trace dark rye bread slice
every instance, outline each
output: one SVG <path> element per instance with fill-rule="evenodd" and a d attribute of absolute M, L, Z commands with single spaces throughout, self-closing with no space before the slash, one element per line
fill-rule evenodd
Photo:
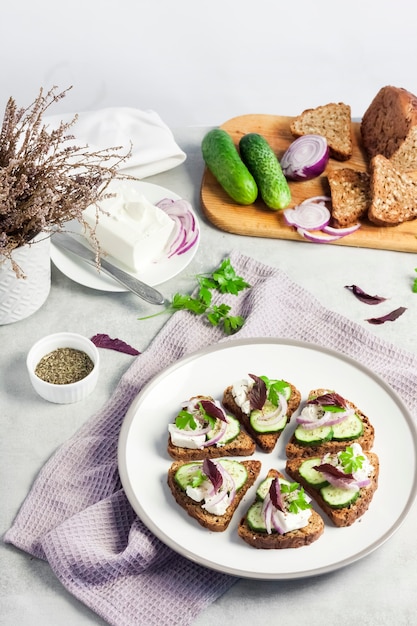
<path fill-rule="evenodd" d="M 377 155 L 372 158 L 370 165 L 371 181 L 371 202 L 368 211 L 368 217 L 370 221 L 378 225 L 385 226 L 392 226 L 417 218 L 417 183 L 410 175 L 395 168 L 387 158 L 381 155 Z"/>
<path fill-rule="evenodd" d="M 256 447 L 254 440 L 242 429 L 239 434 L 233 441 L 223 445 L 211 445 L 201 449 L 191 449 L 173 445 L 169 436 L 167 448 L 168 453 L 173 459 L 185 461 L 202 460 L 206 458 L 218 458 L 228 456 L 250 456 L 254 454 Z"/>
<path fill-rule="evenodd" d="M 344 450 L 347 445 L 354 442 L 359 443 L 364 451 L 369 451 L 373 446 L 375 433 L 374 428 L 369 419 L 363 412 L 350 401 L 345 399 L 349 407 L 354 408 L 357 415 L 362 421 L 363 425 L 363 431 L 362 435 L 350 441 L 341 441 L 331 440 L 323 442 L 319 444 L 313 444 L 309 445 L 301 444 L 297 441 L 294 434 L 291 437 L 286 446 L 286 455 L 288 459 L 299 458 L 305 459 L 314 456 L 322 456 L 328 452 L 333 453 Z M 309 392 L 309 398 L 315 397 L 329 392 L 325 389 L 316 389 Z"/>
<path fill-rule="evenodd" d="M 254 531 L 248 524 L 246 516 L 242 517 L 238 527 L 238 534 L 245 542 L 254 547 L 260 549 L 282 549 L 297 548 L 309 545 L 318 539 L 322 534 L 324 530 L 324 522 L 320 515 L 313 509 L 306 527 L 296 530 L 288 532 L 282 535 L 275 532 L 269 534 L 265 532 Z M 267 477 L 275 477 L 287 479 L 277 470 L 272 469 L 268 471 Z"/>
<path fill-rule="evenodd" d="M 378 487 L 379 467 L 379 461 L 378 457 L 375 453 L 367 451 L 366 455 L 373 466 L 373 472 L 370 477 L 371 481 L 370 485 L 360 489 L 360 494 L 356 501 L 346 507 L 338 509 L 332 508 L 324 501 L 319 491 L 305 481 L 299 472 L 300 465 L 305 459 L 300 458 L 287 460 L 286 467 L 286 473 L 297 482 L 301 484 L 304 488 L 333 523 L 336 527 L 346 527 L 351 525 L 367 511 L 372 500 L 374 494 Z"/>
<path fill-rule="evenodd" d="M 184 463 L 181 461 L 175 461 L 171 466 L 168 472 L 167 483 L 176 501 L 184 510 L 202 526 L 207 529 L 214 532 L 222 532 L 227 529 L 237 508 L 247 491 L 254 483 L 259 475 L 261 468 L 261 462 L 257 460 L 241 460 L 240 463 L 246 467 L 248 477 L 244 485 L 237 491 L 234 499 L 224 515 L 213 515 L 202 508 L 201 503 L 196 502 L 185 493 L 179 486 L 175 480 L 175 473 Z"/>
<path fill-rule="evenodd" d="M 328 171 L 328 179 L 331 195 L 331 226 L 338 228 L 345 228 L 354 225 L 364 216 L 366 216 L 370 202 L 370 177 L 368 173 L 354 170 L 350 168 L 342 168 L 335 170 L 335 169 Z"/>
<path fill-rule="evenodd" d="M 273 433 L 260 433 L 254 430 L 251 425 L 249 416 L 243 412 L 236 403 L 232 392 L 233 386 L 231 385 L 225 389 L 222 402 L 227 411 L 228 411 L 238 419 L 249 434 L 262 451 L 266 453 L 271 453 L 275 447 L 282 431 Z M 288 402 L 287 421 L 287 425 L 291 416 L 298 407 L 301 400 L 301 395 L 297 388 L 291 383 L 286 382 L 291 386 L 291 395 Z"/>
<path fill-rule="evenodd" d="M 389 159 L 393 166 L 403 171 L 417 170 L 417 97 L 405 89 L 389 85 L 380 89 L 363 115 L 360 128 L 362 143 L 370 159 L 379 153 Z"/>
<path fill-rule="evenodd" d="M 301 114 L 294 118 L 290 126 L 290 130 L 293 135 L 297 137 L 309 134 L 317 134 L 325 137 L 328 143 L 330 156 L 339 161 L 346 161 L 352 156 L 353 148 L 351 118 L 351 107 L 340 101 L 339 103 L 332 103 L 304 110 Z"/>

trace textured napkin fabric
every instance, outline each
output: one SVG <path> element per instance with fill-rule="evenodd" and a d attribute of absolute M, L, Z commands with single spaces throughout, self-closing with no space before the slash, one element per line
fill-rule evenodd
<path fill-rule="evenodd" d="M 171 131 L 156 112 L 126 107 L 112 107 L 93 111 L 82 112 L 77 115 L 77 120 L 70 130 L 75 138 L 71 143 L 77 146 L 87 145 L 91 151 L 120 147 L 122 148 L 118 154 L 122 155 L 127 154 L 131 147 L 131 157 L 120 166 L 120 172 L 134 168 L 133 174 L 140 179 L 166 171 L 183 163 L 186 158 L 185 153 L 179 148 Z M 74 118 L 75 114 L 45 116 L 44 123 L 51 129 L 57 128 L 61 122 L 71 122 Z"/>
<path fill-rule="evenodd" d="M 184 355 L 220 341 L 229 341 L 219 329 L 206 325 L 202 319 L 181 310 L 171 318 L 143 354 L 137 357 L 118 385 L 109 403 L 56 452 L 40 473 L 4 540 L 35 556 L 46 559 L 63 585 L 110 624 L 117 626 L 184 626 L 192 623 L 194 616 L 233 585 L 235 578 L 202 567 L 173 552 L 152 535 L 133 512 L 120 485 L 117 466 L 117 445 L 121 423 L 130 403 L 146 382 L 167 366 Z M 245 325 L 235 338 L 271 337 L 301 340 L 334 349 L 357 360 L 384 378 L 401 396 L 412 412 L 417 413 L 417 357 L 373 336 L 366 330 L 342 316 L 326 309 L 309 293 L 289 279 L 284 273 L 237 253 L 230 256 L 234 269 L 253 286 L 237 296 L 219 297 L 232 305 L 234 313 L 246 317 Z"/>

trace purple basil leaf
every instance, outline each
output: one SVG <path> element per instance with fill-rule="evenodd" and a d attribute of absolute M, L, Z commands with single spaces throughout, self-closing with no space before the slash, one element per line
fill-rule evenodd
<path fill-rule="evenodd" d="M 110 338 L 108 334 L 96 334 L 95 336 L 91 337 L 91 341 L 96 345 L 96 347 L 114 350 L 120 352 L 136 356 L 140 354 L 140 352 L 120 339 L 114 339 Z"/>
<path fill-rule="evenodd" d="M 274 478 L 270 486 L 269 492 L 271 499 L 272 503 L 274 507 L 281 511 L 284 511 L 284 507 L 283 503 L 279 479 L 278 478 Z"/>
<path fill-rule="evenodd" d="M 333 406 L 346 407 L 346 403 L 344 398 L 342 398 L 339 394 L 332 392 L 333 393 L 328 393 L 317 397 L 309 401 L 309 404 L 317 404 L 321 406 Z"/>
<path fill-rule="evenodd" d="M 362 302 L 371 305 L 375 305 L 385 301 L 387 298 L 376 295 L 372 296 L 366 293 L 359 287 L 355 285 L 349 285 L 351 286 L 346 285 L 345 288 L 351 291 L 356 297 L 358 299 Z"/>
<path fill-rule="evenodd" d="M 217 405 L 213 402 L 209 400 L 201 400 L 201 404 L 205 412 L 210 416 L 216 419 L 219 419 L 226 422 L 226 417 L 224 413 L 220 407 L 216 406 Z"/>
<path fill-rule="evenodd" d="M 337 478 L 353 478 L 353 474 L 349 473 L 345 473 L 333 465 L 329 463 L 323 463 L 312 467 L 316 470 L 320 472 L 324 472 Z"/>
<path fill-rule="evenodd" d="M 213 485 L 214 490 L 217 491 L 221 487 L 223 480 L 222 474 L 216 465 L 211 459 L 208 458 L 203 461 L 203 473 L 206 475 Z"/>
<path fill-rule="evenodd" d="M 385 323 L 387 321 L 394 321 L 399 317 L 406 311 L 406 307 L 400 307 L 383 316 L 375 318 L 371 318 L 364 320 L 372 324 L 377 325 Z"/>
<path fill-rule="evenodd" d="M 251 389 L 248 395 L 249 397 L 250 406 L 251 410 L 261 410 L 263 407 L 267 398 L 267 390 L 265 382 L 259 377 L 250 373 L 249 376 L 254 380 L 254 384 Z"/>

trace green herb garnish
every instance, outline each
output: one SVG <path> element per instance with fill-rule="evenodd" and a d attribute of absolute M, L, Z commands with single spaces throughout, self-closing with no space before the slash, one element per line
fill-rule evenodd
<path fill-rule="evenodd" d="M 195 419 L 193 415 L 187 411 L 181 410 L 178 414 L 175 420 L 175 425 L 180 429 L 186 429 L 187 427 L 194 431 L 198 427 Z"/>
<path fill-rule="evenodd" d="M 290 513 L 297 514 L 301 510 L 306 510 L 311 508 L 311 504 L 307 501 L 304 489 L 298 483 L 294 482 L 289 484 L 281 483 L 280 486 L 282 494 L 287 494 L 287 508 Z"/>
<path fill-rule="evenodd" d="M 279 394 L 286 396 L 286 391 L 290 385 L 283 380 L 278 380 L 270 379 L 265 376 L 259 376 L 264 382 L 266 386 L 267 390 L 267 397 L 270 402 L 275 406 L 279 406 Z"/>
<path fill-rule="evenodd" d="M 231 307 L 224 303 L 217 305 L 212 305 L 213 291 L 235 295 L 250 286 L 243 278 L 237 275 L 229 259 L 225 259 L 217 269 L 210 275 L 205 275 L 201 274 L 196 276 L 199 286 L 199 290 L 196 297 L 176 293 L 173 297 L 169 305 L 165 310 L 150 316 L 138 318 L 140 320 L 148 319 L 164 313 L 170 313 L 180 310 L 187 310 L 196 315 L 205 315 L 208 322 L 214 326 L 222 325 L 224 332 L 228 335 L 236 333 L 243 326 L 245 321 L 243 317 L 230 315 Z"/>
<path fill-rule="evenodd" d="M 201 469 L 198 469 L 190 478 L 190 486 L 194 488 L 199 487 L 206 479 L 207 481 L 207 476 L 203 473 Z"/>
<path fill-rule="evenodd" d="M 417 278 L 415 278 L 413 282 L 412 288 L 412 292 L 417 293 Z M 414 271 L 417 272 L 417 268 L 416 267 Z"/>
<path fill-rule="evenodd" d="M 342 464 L 344 472 L 348 474 L 352 474 L 356 471 L 362 468 L 365 457 L 361 455 L 355 456 L 352 446 L 348 446 L 344 451 L 339 453 L 339 458 Z"/>

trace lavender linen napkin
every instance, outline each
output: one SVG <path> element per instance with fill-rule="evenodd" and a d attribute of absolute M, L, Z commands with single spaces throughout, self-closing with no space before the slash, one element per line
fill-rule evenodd
<path fill-rule="evenodd" d="M 219 341 L 228 341 L 217 328 L 205 325 L 201 319 L 181 310 L 172 317 L 144 353 L 138 357 L 122 378 L 108 404 L 85 424 L 45 465 L 4 539 L 32 555 L 47 560 L 58 578 L 67 589 L 110 624 L 117 626 L 189 625 L 198 613 L 228 589 L 236 581 L 233 577 L 206 569 L 176 554 L 154 537 L 133 512 L 120 485 L 117 466 L 117 443 L 122 420 L 132 400 L 148 380 L 171 363 L 184 355 Z M 413 413 L 417 412 L 417 357 L 373 336 L 361 327 L 342 316 L 326 309 L 310 294 L 292 281 L 281 271 L 234 252 L 230 258 L 237 272 L 251 284 L 252 288 L 230 298 L 234 313 L 244 315 L 247 321 L 238 337 L 278 337 L 302 340 L 334 349 L 358 360 L 381 376 L 397 391 Z"/>

